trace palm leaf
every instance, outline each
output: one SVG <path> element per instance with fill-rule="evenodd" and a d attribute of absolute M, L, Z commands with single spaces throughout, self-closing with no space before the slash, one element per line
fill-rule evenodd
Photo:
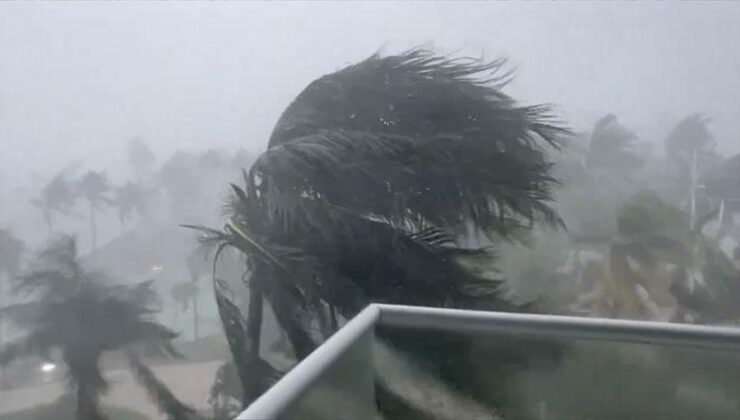
<path fill-rule="evenodd" d="M 169 389 L 151 370 L 134 352 L 129 351 L 127 354 L 129 365 L 136 379 L 145 389 L 149 398 L 156 404 L 160 412 L 166 415 L 169 420 L 194 420 L 201 417 L 196 415 L 195 410 L 181 402 Z"/>

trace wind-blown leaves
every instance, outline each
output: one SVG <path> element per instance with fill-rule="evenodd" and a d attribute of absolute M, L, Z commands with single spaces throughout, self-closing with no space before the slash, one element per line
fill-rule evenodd
<path fill-rule="evenodd" d="M 158 407 L 161 413 L 167 415 L 169 420 L 194 420 L 203 418 L 196 414 L 195 410 L 181 402 L 151 370 L 134 352 L 129 351 L 127 354 L 128 361 L 136 379 L 144 388 L 151 399 Z"/>
<path fill-rule="evenodd" d="M 156 301 L 150 281 L 131 286 L 110 286 L 101 280 L 102 273 L 93 272 L 82 267 L 77 258 L 75 241 L 71 238 L 64 238 L 53 243 L 39 255 L 37 263 L 38 270 L 19 276 L 16 280 L 16 291 L 32 295 L 29 302 L 2 308 L 3 315 L 11 314 L 28 333 L 16 341 L 5 344 L 0 352 L 0 364 L 5 365 L 20 357 L 39 356 L 48 358 L 53 350 L 59 350 L 68 369 L 69 378 L 77 393 L 79 417 L 93 420 L 104 419 L 98 407 L 98 396 L 109 387 L 99 367 L 100 357 L 104 352 L 129 348 L 138 345 L 152 352 L 169 357 L 178 356 L 171 342 L 178 334 L 151 320 L 154 309 L 149 305 Z"/>
<path fill-rule="evenodd" d="M 599 167 L 622 170 L 633 170 L 641 166 L 643 162 L 634 150 L 634 144 L 637 139 L 636 135 L 618 122 L 616 116 L 609 114 L 597 121 L 591 134 L 590 141 L 590 148 L 587 155 L 587 162 L 590 167 Z"/>
<path fill-rule="evenodd" d="M 708 117 L 700 113 L 696 113 L 688 116 L 683 119 L 674 127 L 665 140 L 665 145 L 669 154 L 674 156 L 685 155 L 689 155 L 694 151 L 710 144 L 713 140 L 713 136 L 709 130 L 708 125 L 710 121 Z"/>
<path fill-rule="evenodd" d="M 549 205 L 554 180 L 546 151 L 559 147 L 565 131 L 552 116 L 548 106 L 521 106 L 500 90 L 511 76 L 503 71 L 504 61 L 448 58 L 418 48 L 395 56 L 373 56 L 364 61 L 313 81 L 287 108 L 276 125 L 267 149 L 244 175 L 243 185 L 232 185 L 233 195 L 225 207 L 227 221 L 222 230 L 194 227 L 201 232 L 203 245 L 235 248 L 247 256 L 247 282 L 252 298 L 268 300 L 300 360 L 316 346 L 311 324 L 327 306 L 349 319 L 370 302 L 509 310 L 520 309 L 505 298 L 500 279 L 490 265 L 496 260 L 490 249 L 463 247 L 471 233 L 487 235 L 491 241 L 515 239 L 536 222 L 559 226 L 561 220 Z M 257 358 L 248 352 L 243 318 L 216 282 L 217 301 L 232 350 L 242 383 L 249 385 L 246 363 Z"/>

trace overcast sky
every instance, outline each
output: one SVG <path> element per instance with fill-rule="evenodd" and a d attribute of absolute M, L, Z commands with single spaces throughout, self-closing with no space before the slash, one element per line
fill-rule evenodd
<path fill-rule="evenodd" d="M 713 129 L 723 151 L 740 151 L 740 2 L 695 3 L 659 2 L 625 3 L 588 2 L 578 3 L 446 3 L 434 2 L 296 3 L 116 2 L 76 3 L 2 2 L 0 82 L 0 185 L 5 209 L 12 186 L 49 176 L 74 160 L 88 167 L 116 172 L 124 166 L 126 141 L 135 136 L 143 136 L 162 159 L 177 148 L 194 149 L 220 148 L 262 150 L 279 113 L 310 80 L 379 51 L 390 53 L 425 43 L 442 52 L 491 57 L 505 54 L 519 71 L 508 92 L 527 103 L 546 102 L 556 104 L 561 117 L 576 129 L 586 129 L 600 116 L 611 111 L 646 140 L 661 141 L 669 127 L 684 115 L 699 111 L 713 117 Z"/>

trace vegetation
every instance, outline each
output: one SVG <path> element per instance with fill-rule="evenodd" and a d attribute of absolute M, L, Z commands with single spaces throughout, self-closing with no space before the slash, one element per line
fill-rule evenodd
<path fill-rule="evenodd" d="M 312 82 L 284 112 L 271 137 L 268 149 L 244 175 L 244 187 L 234 185 L 225 228 L 220 231 L 204 228 L 204 242 L 240 250 L 247 258 L 246 282 L 249 288 L 248 314 L 245 321 L 216 281 L 217 298 L 244 390 L 242 402 L 247 405 L 266 389 L 249 367 L 262 362 L 259 349 L 264 298 L 271 305 L 299 360 L 308 355 L 320 339 L 313 334 L 311 324 L 327 317 L 337 326 L 336 316 L 351 317 L 370 302 L 506 310 L 518 309 L 502 295 L 500 280 L 489 271 L 494 258 L 489 248 L 462 245 L 475 236 L 490 242 L 517 238 L 537 222 L 557 226 L 561 221 L 548 204 L 554 182 L 545 150 L 559 147 L 559 137 L 567 133 L 550 115 L 546 106 L 520 106 L 500 90 L 509 77 L 500 71 L 504 63 L 440 57 L 423 50 L 413 50 L 398 56 L 374 57 Z"/>
<path fill-rule="evenodd" d="M 96 248 L 97 231 L 96 220 L 96 213 L 101 210 L 102 205 L 110 203 L 110 200 L 107 195 L 110 188 L 106 177 L 102 172 L 89 171 L 80 179 L 78 186 L 80 195 L 88 202 L 89 208 L 89 216 L 91 239 L 91 246 L 93 250 Z"/>
<path fill-rule="evenodd" d="M 155 310 L 153 306 L 156 296 L 152 291 L 150 281 L 133 286 L 114 286 L 106 284 L 105 274 L 87 270 L 78 263 L 75 241 L 70 238 L 62 238 L 40 253 L 32 271 L 17 277 L 14 290 L 18 293 L 33 294 L 33 301 L 2 307 L 3 318 L 8 317 L 28 330 L 24 337 L 5 344 L 0 352 L 0 364 L 5 365 L 20 357 L 36 356 L 47 359 L 55 357 L 53 352 L 59 352 L 69 374 L 70 385 L 76 394 L 78 418 L 94 420 L 105 418 L 99 407 L 98 396 L 110 386 L 100 371 L 99 361 L 104 352 L 128 349 L 135 352 L 135 345 L 143 346 L 148 351 L 171 357 L 178 355 L 170 342 L 177 334 L 150 319 Z"/>
<path fill-rule="evenodd" d="M 53 178 L 43 189 L 39 197 L 32 200 L 32 204 L 40 209 L 48 230 L 50 236 L 52 235 L 54 227 L 53 218 L 55 214 L 68 215 L 72 213 L 72 209 L 76 199 L 76 196 L 73 187 L 66 178 L 65 174 L 61 173 Z"/>
<path fill-rule="evenodd" d="M 0 230 L 0 270 L 13 280 L 15 295 L 27 298 L 0 309 L 3 319 L 12 320 L 28 334 L 3 346 L 0 356 L 3 365 L 21 357 L 60 358 L 67 365 L 78 417 L 88 419 L 118 416 L 98 401 L 109 385 L 98 363 L 105 352 L 124 353 L 136 380 L 170 419 L 196 419 L 202 416 L 180 401 L 144 362 L 146 356 L 178 356 L 171 343 L 177 334 L 155 320 L 160 307 L 154 288 L 169 294 L 179 312 L 192 311 L 194 346 L 202 337 L 208 308 L 198 307 L 202 276 L 212 275 L 216 306 L 233 357 L 219 368 L 208 400 L 215 419 L 232 418 L 271 386 L 290 368 L 274 363 L 276 353 L 300 361 L 370 302 L 506 311 L 533 311 L 574 315 L 736 325 L 740 320 L 740 246 L 740 231 L 733 218 L 740 210 L 740 155 L 726 158 L 717 152 L 708 117 L 695 113 L 680 120 L 664 139 L 665 154 L 648 154 L 648 143 L 612 113 L 598 119 L 588 132 L 572 134 L 543 105 L 522 106 L 502 91 L 510 77 L 504 62 L 442 57 L 420 48 L 397 55 L 372 57 L 311 82 L 286 109 L 275 126 L 266 151 L 255 158 L 242 149 L 232 156 L 215 148 L 196 153 L 180 150 L 160 162 L 142 139 L 131 140 L 127 152 L 133 177 L 118 184 L 101 172 L 88 171 L 78 178 L 61 172 L 45 186 L 33 203 L 41 212 L 51 236 L 59 228 L 57 217 L 74 215 L 79 202 L 87 205 L 91 247 L 97 248 L 99 218 L 106 206 L 115 207 L 122 234 L 151 238 L 146 225 L 176 221 L 199 231 L 201 243 L 212 252 L 210 262 L 199 250 L 174 256 L 181 274 L 137 284 L 113 285 L 104 273 L 90 270 L 78 260 L 76 242 L 68 238 L 55 241 L 34 259 L 25 258 L 26 245 L 8 229 Z M 420 332 L 385 330 L 376 332 L 394 376 L 381 372 L 376 387 L 377 406 L 390 418 L 453 418 L 463 406 L 485 417 L 534 418 L 534 406 L 516 395 L 518 385 L 550 401 L 550 412 L 563 417 L 598 416 L 603 405 L 616 404 L 623 416 L 654 413 L 656 398 L 673 417 L 700 417 L 678 394 L 680 385 L 709 377 L 699 367 L 710 368 L 720 384 L 734 390 L 738 382 L 716 366 L 734 361 L 730 355 L 709 362 L 689 352 L 562 343 L 431 336 Z M 422 393 L 406 393 L 396 380 L 407 373 L 407 383 L 427 386 L 456 408 L 438 413 Z M 70 398 L 20 414 L 37 417 L 72 411 Z M 219 230 L 201 226 L 214 218 L 226 194 L 225 223 Z M 277 342 L 266 344 L 271 316 L 278 320 Z M 561 386 L 576 390 L 577 402 L 563 395 Z M 148 262 L 141 272 L 171 270 Z M 626 389 L 641 374 L 641 387 Z M 288 351 L 274 350 L 287 342 Z M 241 171 L 242 180 L 229 186 Z"/>

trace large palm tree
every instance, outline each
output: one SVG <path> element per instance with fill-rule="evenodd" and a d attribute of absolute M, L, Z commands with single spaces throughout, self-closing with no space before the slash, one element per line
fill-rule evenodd
<path fill-rule="evenodd" d="M 108 181 L 104 173 L 93 171 L 88 171 L 79 181 L 78 186 L 80 195 L 88 201 L 89 207 L 89 217 L 91 237 L 91 247 L 94 251 L 96 247 L 97 237 L 97 231 L 96 216 L 97 212 L 101 210 L 103 204 L 109 204 L 111 201 L 108 195 L 110 188 Z"/>
<path fill-rule="evenodd" d="M 29 331 L 23 338 L 5 344 L 0 353 L 0 364 L 4 365 L 18 358 L 31 356 L 52 357 L 52 351 L 59 351 L 77 395 L 77 414 L 80 419 L 93 420 L 105 418 L 97 405 L 99 397 L 109 386 L 100 369 L 99 362 L 103 353 L 118 350 L 136 351 L 136 344 L 166 356 L 178 355 L 170 342 L 177 335 L 151 318 L 155 310 L 156 296 L 151 288 L 151 281 L 134 286 L 107 286 L 104 273 L 88 271 L 78 263 L 75 241 L 65 237 L 53 243 L 40 254 L 33 271 L 17 277 L 14 290 L 18 293 L 34 295 L 31 301 L 2 308 L 3 318 L 10 318 Z M 132 352 L 139 373 L 143 369 Z M 189 411 L 180 403 L 179 409 Z"/>
<path fill-rule="evenodd" d="M 501 91 L 510 74 L 500 72 L 505 62 L 441 57 L 420 48 L 396 56 L 375 56 L 313 81 L 286 109 L 274 129 L 267 149 L 244 175 L 243 186 L 234 186 L 223 230 L 204 229 L 206 242 L 238 248 L 246 257 L 249 304 L 246 320 L 228 302 L 221 282 L 217 282 L 217 297 L 225 326 L 244 325 L 244 331 L 226 331 L 244 387 L 243 403 L 247 404 L 264 390 L 250 378 L 248 365 L 258 362 L 263 299 L 268 301 L 300 360 L 320 341 L 309 325 L 324 311 L 350 318 L 370 302 L 508 310 L 517 308 L 501 296 L 499 279 L 492 275 L 492 256 L 486 248 L 466 248 L 463 243 L 496 241 L 514 237 L 539 220 L 556 226 L 560 220 L 548 204 L 553 180 L 545 150 L 559 145 L 559 136 L 567 132 L 552 119 L 547 106 L 523 106 Z"/>

